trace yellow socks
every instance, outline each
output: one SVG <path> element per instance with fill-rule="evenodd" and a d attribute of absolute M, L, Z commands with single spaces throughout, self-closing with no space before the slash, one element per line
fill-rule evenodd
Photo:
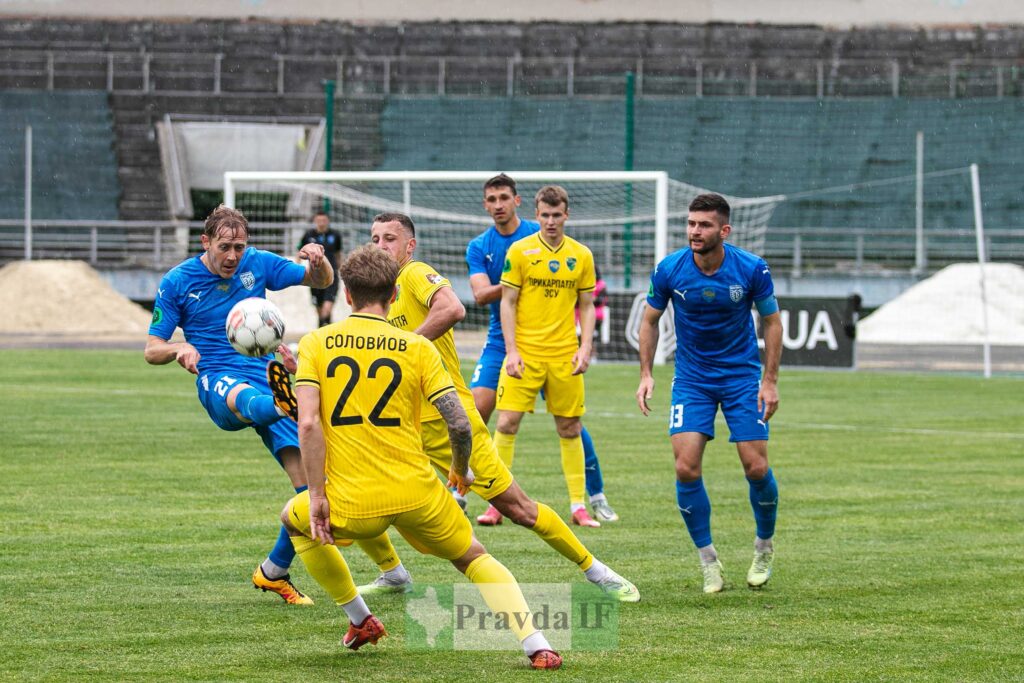
<path fill-rule="evenodd" d="M 585 499 L 585 462 L 584 451 L 581 438 L 577 436 L 569 439 L 559 437 L 561 458 L 564 477 L 566 481 L 571 505 L 584 505 Z"/>
<path fill-rule="evenodd" d="M 489 554 L 484 554 L 472 561 L 464 574 L 476 585 L 490 610 L 496 614 L 500 612 L 509 615 L 509 626 L 521 642 L 536 631 L 530 610 L 515 578 L 507 568 Z"/>
<path fill-rule="evenodd" d="M 291 536 L 291 540 L 296 552 L 306 568 L 307 572 L 315 579 L 338 605 L 350 602 L 359 595 L 346 562 L 336 546 L 326 546 L 304 536 Z"/>
<path fill-rule="evenodd" d="M 538 502 L 537 520 L 532 530 L 560 554 L 579 566 L 584 571 L 589 568 L 594 558 L 585 547 L 573 533 L 568 526 L 549 506 Z"/>
<path fill-rule="evenodd" d="M 509 469 L 511 469 L 515 453 L 515 445 L 516 435 L 512 434 L 507 434 L 496 431 L 493 438 L 493 441 L 497 449 L 499 457 Z"/>

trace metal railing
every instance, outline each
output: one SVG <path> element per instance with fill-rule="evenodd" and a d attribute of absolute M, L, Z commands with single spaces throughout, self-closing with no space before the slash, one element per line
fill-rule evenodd
<path fill-rule="evenodd" d="M 681 96 L 704 97 L 727 96 L 828 98 L 833 97 L 1019 97 L 1024 95 L 1024 59 L 961 60 L 924 65 L 896 59 L 845 59 L 819 60 L 790 57 L 768 57 L 752 60 L 673 57 L 624 58 L 560 58 L 405 56 L 313 56 L 295 55 L 243 56 L 221 53 L 65 50 L 12 48 L 0 45 L 0 88 L 53 90 L 68 89 L 101 89 L 109 92 L 296 95 L 321 95 L 324 79 L 336 80 L 338 96 L 535 96 L 580 97 L 621 96 L 624 92 L 624 72 L 634 72 L 637 97 Z"/>
<path fill-rule="evenodd" d="M 97 267 L 165 269 L 200 251 L 203 222 L 115 221 L 66 221 L 44 220 L 32 222 L 31 259 L 81 259 Z M 916 243 L 913 229 L 769 227 L 763 254 L 775 270 L 796 278 L 809 273 L 833 273 L 845 275 L 878 275 L 913 272 L 916 265 Z M 973 261 L 977 258 L 973 228 L 926 231 L 927 270 L 936 270 L 951 263 Z M 250 245 L 288 255 L 294 254 L 299 234 L 308 228 L 307 222 L 265 223 L 251 223 Z M 623 270 L 622 255 L 611 229 L 588 228 L 577 231 L 576 237 L 590 246 L 606 279 L 612 279 Z M 1024 228 L 986 228 L 986 250 L 990 261 L 1024 263 Z M 24 259 L 26 245 L 23 219 L 0 220 L 0 263 Z M 366 225 L 334 225 L 345 234 L 349 244 L 359 243 Z M 446 250 L 452 245 L 427 240 L 424 247 Z M 637 236 L 645 244 L 653 245 L 653 229 Z M 454 262 L 462 263 L 463 246 L 461 242 L 453 252 Z M 653 252 L 635 254 L 635 259 L 653 259 Z M 440 258 L 441 254 L 423 253 L 423 259 Z"/>

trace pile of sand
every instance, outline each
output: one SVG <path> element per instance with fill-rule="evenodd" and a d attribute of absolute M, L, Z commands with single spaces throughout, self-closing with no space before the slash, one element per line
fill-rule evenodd
<path fill-rule="evenodd" d="M 120 294 L 92 268 L 85 262 L 64 260 L 14 261 L 0 269 L 0 333 L 73 334 L 84 336 L 139 336 L 147 333 L 151 316 L 149 312 Z"/>
<path fill-rule="evenodd" d="M 980 344 L 984 342 L 983 310 L 981 304 L 980 265 L 965 263 L 951 265 L 915 285 L 865 318 L 858 326 L 857 341 L 873 343 L 904 344 Z M 989 343 L 999 345 L 1024 346 L 1024 268 L 1013 264 L 989 264 L 985 268 Z"/>

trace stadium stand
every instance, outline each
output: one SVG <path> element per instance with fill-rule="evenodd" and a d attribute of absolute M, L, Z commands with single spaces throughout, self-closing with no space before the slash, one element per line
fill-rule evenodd
<path fill-rule="evenodd" d="M 24 210 L 25 127 L 33 126 L 33 216 L 38 219 L 117 219 L 119 197 L 118 168 L 114 153 L 114 132 L 106 94 L 101 92 L 0 92 L 0 218 L 21 218 Z"/>
<path fill-rule="evenodd" d="M 744 196 L 787 194 L 812 189 L 906 177 L 908 182 L 885 184 L 856 191 L 784 201 L 773 216 L 772 226 L 807 230 L 804 236 L 805 258 L 836 253 L 838 244 L 855 240 L 857 230 L 868 237 L 866 259 L 896 267 L 913 254 L 915 133 L 925 132 L 927 170 L 946 170 L 980 162 L 985 183 L 986 224 L 995 229 L 1019 226 L 1023 195 L 1015 158 L 999 150 L 1024 146 L 1024 133 L 1016 123 L 1024 112 L 1020 100 L 781 100 L 757 98 L 674 98 L 637 101 L 634 167 L 666 169 L 670 176 Z M 577 99 L 393 99 L 382 110 L 383 170 L 456 170 L 474 167 L 579 170 L 622 167 L 624 152 L 624 109 L 621 102 Z M 948 260 L 972 256 L 972 204 L 965 173 L 951 178 L 929 179 L 925 185 L 925 214 L 932 239 L 962 240 L 962 250 L 949 252 Z M 789 253 L 793 233 L 772 228 L 768 234 L 770 252 Z M 1021 238 L 992 250 L 994 260 L 1018 258 Z M 892 228 L 903 228 L 902 244 L 893 244 Z"/>
<path fill-rule="evenodd" d="M 1006 247 L 999 230 L 1015 230 L 1022 189 L 1011 157 L 999 151 L 1019 142 L 1020 95 L 1024 90 L 1024 28 L 1003 26 L 833 28 L 726 24 L 422 22 L 372 26 L 340 22 L 295 23 L 249 20 L 160 21 L 64 20 L 27 18 L 0 20 L 0 88 L 55 91 L 89 88 L 106 91 L 113 116 L 117 174 L 122 189 L 117 216 L 124 220 L 163 221 L 172 220 L 155 129 L 167 114 L 222 120 L 323 115 L 323 79 L 338 81 L 333 156 L 335 170 L 478 168 L 621 169 L 624 155 L 624 72 L 636 73 L 637 117 L 634 168 L 665 168 L 674 177 L 739 195 L 771 194 L 913 174 L 915 130 L 925 131 L 928 171 L 981 162 L 986 216 L 997 260 L 1021 245 L 1017 236 Z M 822 250 L 838 244 L 885 265 L 888 244 L 868 237 L 880 222 L 868 210 L 897 198 L 901 208 L 885 221 L 905 231 L 913 222 L 912 183 L 882 189 L 844 202 L 809 198 L 782 204 L 772 223 L 778 264 L 789 265 L 795 241 L 802 239 L 803 257 L 794 267 L 813 268 L 817 238 Z M 958 257 L 969 256 L 970 218 L 964 178 L 928 183 L 926 214 L 933 244 L 946 243 Z M 801 234 L 806 227 L 846 227 L 843 233 Z M 553 144 L 532 143 L 541 130 Z M 5 193 L 5 202 L 18 204 L 19 193 Z M 5 172 L 19 174 L 20 161 Z"/>

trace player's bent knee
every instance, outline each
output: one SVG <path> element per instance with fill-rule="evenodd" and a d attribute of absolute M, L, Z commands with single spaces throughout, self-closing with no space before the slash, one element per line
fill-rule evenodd
<path fill-rule="evenodd" d="M 485 547 L 474 537 L 469 549 L 460 557 L 451 561 L 457 570 L 464 574 L 467 570 L 472 562 L 487 552 Z"/>
<path fill-rule="evenodd" d="M 751 463 L 744 463 L 745 476 L 749 479 L 757 481 L 764 478 L 767 474 L 769 467 L 766 459 Z"/>
<path fill-rule="evenodd" d="M 302 532 L 295 527 L 289 518 L 291 511 L 292 501 L 289 501 L 284 507 L 280 515 L 280 521 L 290 535 L 302 535 Z"/>
<path fill-rule="evenodd" d="M 567 439 L 579 437 L 582 430 L 582 425 L 579 418 L 568 418 L 555 416 L 555 419 L 557 432 L 559 437 Z"/>
<path fill-rule="evenodd" d="M 511 414 L 500 410 L 496 430 L 505 434 L 516 435 L 520 424 L 522 413 L 517 413 Z"/>
<path fill-rule="evenodd" d="M 699 464 L 684 462 L 680 462 L 677 460 L 675 468 L 677 480 L 684 483 L 695 481 L 702 476 L 702 470 Z"/>

